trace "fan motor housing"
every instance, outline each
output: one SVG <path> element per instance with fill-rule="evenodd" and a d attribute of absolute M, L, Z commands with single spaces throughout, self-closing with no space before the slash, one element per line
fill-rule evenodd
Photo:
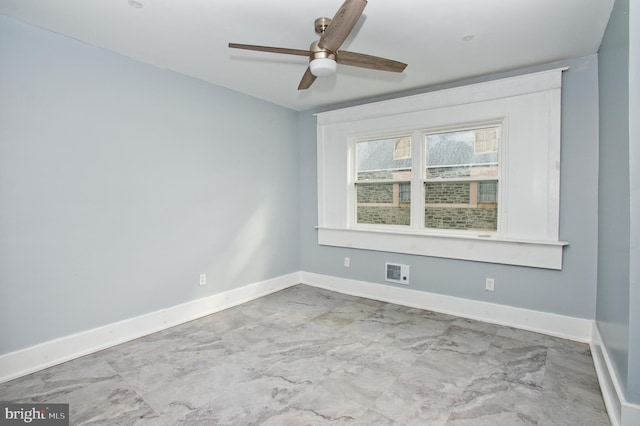
<path fill-rule="evenodd" d="M 321 48 L 318 44 L 319 40 L 313 42 L 310 47 L 310 60 L 325 58 L 330 59 L 336 61 L 336 53 L 326 49 Z"/>

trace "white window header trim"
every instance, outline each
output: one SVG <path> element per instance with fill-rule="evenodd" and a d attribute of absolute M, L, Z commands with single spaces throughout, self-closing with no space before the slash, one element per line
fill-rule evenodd
<path fill-rule="evenodd" d="M 324 112 L 316 114 L 318 125 L 334 124 L 391 115 L 403 114 L 431 109 L 485 101 L 557 89 L 562 87 L 562 71 L 568 70 L 568 66 L 550 70 L 486 82 L 463 86 L 367 104 Z"/>

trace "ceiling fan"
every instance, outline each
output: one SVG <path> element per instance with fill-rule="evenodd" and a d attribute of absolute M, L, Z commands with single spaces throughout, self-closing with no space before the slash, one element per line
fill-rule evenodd
<path fill-rule="evenodd" d="M 400 73 L 406 68 L 407 64 L 379 57 L 340 50 L 339 49 L 353 29 L 367 4 L 367 0 L 346 0 L 336 13 L 333 19 L 325 18 L 319 18 L 315 20 L 315 31 L 320 35 L 320 39 L 312 43 L 309 50 L 305 50 L 230 43 L 230 48 L 303 56 L 308 56 L 310 63 L 299 84 L 298 90 L 308 89 L 317 77 L 323 77 L 333 74 L 339 64 Z"/>

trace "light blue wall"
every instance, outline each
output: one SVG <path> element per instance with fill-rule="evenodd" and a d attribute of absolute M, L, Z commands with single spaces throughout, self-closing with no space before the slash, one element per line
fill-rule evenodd
<path fill-rule="evenodd" d="M 629 319 L 629 362 L 628 399 L 635 404 L 640 404 L 640 77 L 640 25 L 640 2 L 636 1 L 630 4 L 629 27 L 629 119 L 630 167 L 630 202 L 631 206 L 630 219 L 631 240 L 630 247 L 630 291 L 629 304 L 630 308 Z"/>
<path fill-rule="evenodd" d="M 157 68 L 0 16 L 0 354 L 56 338 L 299 270 L 297 114 L 292 111 L 206 83 Z M 209 284 L 200 288 L 198 284 L 199 273 L 208 273 Z"/>
<path fill-rule="evenodd" d="M 597 306 L 597 319 L 600 332 L 622 383 L 626 386 L 627 375 L 629 323 L 629 226 L 630 222 L 629 187 L 629 164 L 628 159 L 629 145 L 628 88 L 628 0 L 618 0 L 615 4 L 599 53 L 600 121 L 601 154 L 600 159 L 599 203 L 600 214 L 599 229 L 598 293 Z"/>
<path fill-rule="evenodd" d="M 640 402 L 640 323 L 640 295 L 637 290 L 639 265 L 637 239 L 632 244 L 631 233 L 631 223 L 638 224 L 638 212 L 631 214 L 631 196 L 638 196 L 637 179 L 635 193 L 631 192 L 631 176 L 637 176 L 638 161 L 630 161 L 631 143 L 635 144 L 636 154 L 639 141 L 630 139 L 631 121 L 638 121 L 638 116 L 630 113 L 630 78 L 633 74 L 629 64 L 630 38 L 629 0 L 617 0 L 614 7 L 599 53 L 600 117 L 600 133 L 599 232 L 597 318 L 598 327 L 619 379 L 623 385 L 627 398 L 632 402 Z"/>
<path fill-rule="evenodd" d="M 467 81 L 465 84 L 557 67 L 570 66 L 563 76 L 562 121 L 561 210 L 560 237 L 571 244 L 565 249 L 563 271 L 557 271 L 428 257 L 352 249 L 318 246 L 315 228 L 317 224 L 316 151 L 316 121 L 312 111 L 300 112 L 301 198 L 301 220 L 302 270 L 322 274 L 384 284 L 384 263 L 390 261 L 411 264 L 411 288 L 441 294 L 590 319 L 594 319 L 596 290 L 598 126 L 597 57 L 590 56 L 560 63 Z M 484 287 L 486 277 L 496 278 L 495 292 L 485 292 Z M 351 267 L 345 269 L 342 259 L 347 256 L 351 258 Z M 451 86 L 440 86 L 432 90 Z"/>

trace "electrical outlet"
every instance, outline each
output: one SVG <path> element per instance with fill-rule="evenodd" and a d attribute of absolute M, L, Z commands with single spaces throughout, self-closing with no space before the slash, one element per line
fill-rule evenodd
<path fill-rule="evenodd" d="M 493 278 L 486 278 L 485 290 L 488 291 L 494 291 L 495 281 Z"/>
<path fill-rule="evenodd" d="M 201 273 L 199 279 L 199 285 L 202 286 L 206 285 L 207 280 L 206 279 L 206 273 Z"/>
<path fill-rule="evenodd" d="M 349 257 L 345 257 L 344 260 L 344 266 L 346 267 L 350 267 L 350 259 Z"/>

